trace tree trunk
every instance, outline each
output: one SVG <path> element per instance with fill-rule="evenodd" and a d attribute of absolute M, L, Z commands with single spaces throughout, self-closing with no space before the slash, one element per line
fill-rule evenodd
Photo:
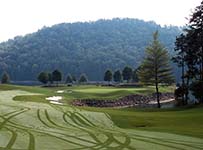
<path fill-rule="evenodd" d="M 157 102 L 157 107 L 160 108 L 162 106 L 160 105 L 159 92 L 158 83 L 156 81 L 155 86 L 156 84 L 156 90 Z"/>
<path fill-rule="evenodd" d="M 182 80 L 182 87 L 184 90 L 185 86 L 185 75 L 184 77 L 185 71 L 184 60 L 182 60 L 182 78 L 181 76 Z M 185 92 L 182 92 L 182 102 L 184 106 L 185 104 L 186 99 L 185 96 L 186 98 Z M 184 58 L 183 55 L 182 57 Z"/>

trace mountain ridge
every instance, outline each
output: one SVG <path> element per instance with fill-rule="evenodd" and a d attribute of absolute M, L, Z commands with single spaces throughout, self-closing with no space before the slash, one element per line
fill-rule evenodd
<path fill-rule="evenodd" d="M 97 21 L 89 22 L 63 23 L 51 26 L 52 27 L 45 27 L 33 33 L 28 34 L 24 36 L 18 36 L 13 39 L 6 42 L 0 43 L 0 72 L 7 71 L 13 80 L 35 80 L 40 71 L 51 71 L 55 69 L 61 70 L 65 75 L 71 73 L 77 76 L 82 73 L 86 73 L 90 80 L 102 80 L 104 71 L 109 68 L 113 70 L 118 69 L 122 69 L 124 66 L 129 65 L 136 69 L 144 56 L 144 50 L 152 38 L 152 33 L 158 30 L 160 34 L 160 40 L 167 48 L 170 54 L 173 54 L 173 49 L 176 36 L 180 34 L 181 28 L 174 26 L 168 26 L 162 27 L 151 21 L 147 22 L 142 20 L 125 18 L 123 19 L 116 18 L 111 20 L 101 19 Z"/>

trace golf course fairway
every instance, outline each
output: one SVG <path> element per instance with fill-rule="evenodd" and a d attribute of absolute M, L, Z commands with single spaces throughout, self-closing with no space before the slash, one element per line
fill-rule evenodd
<path fill-rule="evenodd" d="M 112 110 L 97 108 L 89 108 L 85 109 L 69 105 L 71 104 L 62 105 L 52 104 L 42 100 L 38 102 L 30 100 L 25 101 L 19 100 L 13 100 L 17 97 L 23 98 L 23 96 L 29 99 L 39 96 L 39 99 L 51 95 L 51 93 L 56 95 L 57 88 L 50 89 L 36 89 L 32 91 L 31 87 L 25 88 L 27 87 L 17 88 L 5 88 L 1 87 L 0 94 L 0 150 L 98 150 L 107 150 L 105 149 L 114 150 L 173 150 L 199 150 L 203 149 L 203 137 L 201 134 L 203 129 L 201 128 L 199 133 L 190 136 L 190 134 L 175 134 L 179 131 L 170 133 L 170 128 L 165 130 L 164 129 L 159 131 L 154 126 L 154 130 L 143 129 L 128 127 L 128 122 L 122 122 L 127 124 L 124 128 L 121 127 L 125 125 L 119 125 L 118 113 L 120 113 L 120 120 L 123 121 L 128 117 L 126 111 L 132 116 L 135 115 L 134 119 L 136 124 L 136 114 L 138 120 L 142 113 L 126 109 L 122 110 Z M 202 120 L 203 109 L 199 107 L 199 120 Z M 152 118 L 148 120 L 149 123 L 154 121 L 157 121 Z M 158 112 L 152 112 L 146 113 L 152 115 Z M 60 94 L 64 97 L 69 98 L 64 94 Z M 182 111 L 175 111 L 177 114 Z M 197 125 L 193 122 L 194 127 Z M 122 111 L 126 116 L 122 115 Z M 159 112 L 158 116 L 163 112 Z M 179 118 L 184 119 L 184 116 Z M 203 127 L 201 125 L 196 127 Z M 89 89 L 88 92 L 92 92 Z"/>

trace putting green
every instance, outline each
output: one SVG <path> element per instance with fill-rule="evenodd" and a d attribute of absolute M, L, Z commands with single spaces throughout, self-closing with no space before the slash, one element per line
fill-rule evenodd
<path fill-rule="evenodd" d="M 103 150 L 108 149 L 112 150 L 114 149 L 119 150 L 123 149 L 130 150 L 139 149 L 162 150 L 198 150 L 203 149 L 203 139 L 173 134 L 165 133 L 142 131 L 127 129 L 122 129 L 116 126 L 109 115 L 105 113 L 87 111 L 69 106 L 63 106 L 51 104 L 31 102 L 27 102 L 13 101 L 13 97 L 21 95 L 35 95 L 37 94 L 19 90 L 10 90 L 8 91 L 0 91 L 0 149 L 5 150 L 57 150 L 65 149 L 76 150 L 85 149 L 83 150 L 94 149 L 99 149 Z"/>

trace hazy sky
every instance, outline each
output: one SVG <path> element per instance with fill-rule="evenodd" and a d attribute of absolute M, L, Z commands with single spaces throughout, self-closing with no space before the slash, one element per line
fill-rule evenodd
<path fill-rule="evenodd" d="M 19 35 L 23 35 L 27 33 L 31 33 L 36 31 L 44 26 L 50 26 L 54 24 L 65 22 L 86 21 L 91 21 L 99 19 L 106 19 L 118 17 L 125 18 L 123 17 L 143 19 L 147 21 L 152 20 L 162 25 L 176 25 L 181 26 L 186 24 L 187 22 L 185 18 L 189 16 L 191 12 L 196 6 L 200 4 L 201 0 L 0 0 L 0 41 L 4 41 L 15 36 Z"/>

